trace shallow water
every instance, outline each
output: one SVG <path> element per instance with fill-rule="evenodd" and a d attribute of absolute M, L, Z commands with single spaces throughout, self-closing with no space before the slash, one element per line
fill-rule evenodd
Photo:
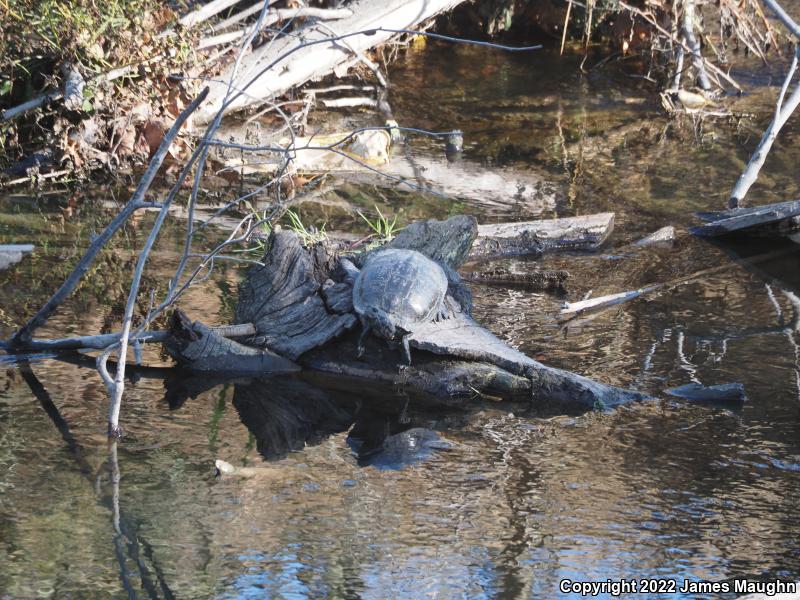
<path fill-rule="evenodd" d="M 6 362 L 0 375 L 0 597 L 363 598 L 554 597 L 560 580 L 654 578 L 726 581 L 735 577 L 800 579 L 800 336 L 784 331 L 793 314 L 789 295 L 800 291 L 796 247 L 779 240 L 741 241 L 718 247 L 681 233 L 675 246 L 630 253 L 623 246 L 663 225 L 695 225 L 692 210 L 720 210 L 764 122 L 677 124 L 661 117 L 646 82 L 603 67 L 581 77 L 576 62 L 547 52 L 526 56 L 466 48 L 436 48 L 410 54 L 391 71 L 393 107 L 401 125 L 466 132 L 463 162 L 530 170 L 556 183 L 563 193 L 543 217 L 615 211 L 616 229 L 605 250 L 594 254 L 550 255 L 538 261 L 506 260 L 510 268 L 567 268 L 569 299 L 615 292 L 722 266 L 694 282 L 564 325 L 555 318 L 563 298 L 519 288 L 473 286 L 478 321 L 535 358 L 608 382 L 645 390 L 658 399 L 612 411 L 570 415 L 554 406 L 541 410 L 485 399 L 440 404 L 309 376 L 224 384 L 150 370 L 126 387 L 123 442 L 109 448 L 104 435 L 105 389 L 92 367 L 37 358 L 27 367 Z M 37 253 L 0 275 L 2 336 L 36 308 L 109 214 L 97 201 L 126 195 L 126 185 L 69 203 L 69 195 L 0 198 L 0 243 L 34 241 Z M 335 230 L 366 232 L 354 210 L 380 209 L 404 222 L 470 211 L 484 221 L 517 217 L 519 205 L 487 214 L 479 206 L 343 183 L 324 198 L 300 207 L 303 218 Z M 97 331 L 117 324 L 134 253 L 148 231 L 146 218 L 128 229 L 73 298 L 40 333 L 44 337 Z M 791 124 L 776 145 L 751 199 L 757 203 L 797 198 L 797 125 Z M 207 285 L 192 292 L 182 305 L 191 315 L 213 324 L 230 321 L 240 269 L 221 265 Z M 749 400 L 740 408 L 696 404 L 664 396 L 663 390 L 691 382 L 744 384 Z M 180 252 L 180 220 L 160 240 L 149 285 L 156 285 Z M 732 104 L 740 111 L 766 107 L 777 90 L 764 86 Z M 215 459 L 250 469 L 244 477 L 214 477 Z M 779 257 L 744 268 L 735 258 L 783 249 Z M 442 153 L 432 140 L 412 138 L 405 152 Z M 148 364 L 167 364 L 150 349 Z"/>

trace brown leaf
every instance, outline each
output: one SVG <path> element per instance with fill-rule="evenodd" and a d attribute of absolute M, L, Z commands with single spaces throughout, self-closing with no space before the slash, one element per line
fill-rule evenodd
<path fill-rule="evenodd" d="M 151 119 L 146 121 L 142 129 L 142 135 L 149 149 L 149 154 L 150 156 L 154 155 L 163 139 L 168 127 L 165 122 L 159 119 Z"/>

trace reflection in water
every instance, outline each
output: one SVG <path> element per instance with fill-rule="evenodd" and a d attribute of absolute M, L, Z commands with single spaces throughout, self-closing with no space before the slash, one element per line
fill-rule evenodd
<path fill-rule="evenodd" d="M 301 451 L 306 445 L 317 445 L 331 435 L 347 430 L 353 421 L 357 406 L 353 399 L 340 405 L 328 393 L 300 379 L 284 377 L 272 379 L 257 379 L 247 384 L 235 384 L 233 403 L 243 423 L 255 438 L 258 452 L 268 460 L 277 460 L 285 457 L 291 452 Z"/>
<path fill-rule="evenodd" d="M 383 386 L 363 385 L 351 390 L 325 390 L 301 379 L 284 377 L 279 379 L 257 379 L 249 383 L 235 384 L 233 402 L 243 423 L 255 438 L 257 451 L 268 460 L 279 460 L 308 446 L 315 446 L 331 436 L 349 430 L 347 442 L 354 451 L 361 466 L 373 466 L 383 469 L 397 469 L 426 459 L 436 450 L 446 449 L 450 446 L 433 430 L 414 426 L 414 420 L 422 416 L 409 412 L 408 399 L 397 395 Z"/>
<path fill-rule="evenodd" d="M 118 459 L 116 439 L 108 442 L 108 466 L 111 497 L 105 496 L 101 490 L 101 472 L 95 475 L 84 450 L 72 434 L 68 423 L 61 414 L 44 386 L 36 376 L 29 363 L 21 363 L 19 367 L 19 371 L 33 394 L 58 430 L 78 468 L 88 483 L 96 492 L 111 513 L 112 539 L 119 568 L 120 582 L 128 597 L 137 598 L 137 586 L 131 582 L 131 577 L 138 574 L 142 588 L 150 598 L 175 598 L 172 593 L 158 565 L 153 562 L 152 569 L 155 574 L 154 578 L 145 562 L 146 558 L 153 561 L 153 552 L 149 544 L 138 537 L 136 521 L 127 516 L 120 508 L 120 483 L 121 477 Z M 140 548 L 144 548 L 145 558 L 141 555 Z"/>
<path fill-rule="evenodd" d="M 727 266 L 682 286 L 565 325 L 556 319 L 562 298 L 518 288 L 473 286 L 477 318 L 510 343 L 550 364 L 654 394 L 692 382 L 744 384 L 749 399 L 739 408 L 693 405 L 680 399 L 664 399 L 603 413 L 552 416 L 481 398 L 449 409 L 389 390 L 302 378 L 223 382 L 150 370 L 127 385 L 123 416 L 126 438 L 110 448 L 104 435 L 105 391 L 93 370 L 43 358 L 26 366 L 4 363 L 0 373 L 0 597 L 124 597 L 550 598 L 561 579 L 660 577 L 720 580 L 737 576 L 798 578 L 800 571 L 800 336 L 796 329 L 800 278 L 796 252 L 748 266 L 731 260 L 781 248 L 774 240 L 742 240 L 718 246 L 679 233 L 693 222 L 692 210 L 718 210 L 755 142 L 721 124 L 714 138 L 699 138 L 657 115 L 647 103 L 628 102 L 644 93 L 602 68 L 582 77 L 577 67 L 543 51 L 535 63 L 517 56 L 440 49 L 412 54 L 393 71 L 393 105 L 400 124 L 465 131 L 461 166 L 474 162 L 541 171 L 566 190 L 558 216 L 613 210 L 617 216 L 611 249 L 598 255 L 551 255 L 534 262 L 516 258 L 494 266 L 512 271 L 568 269 L 567 297 L 597 296 L 671 280 L 711 267 Z M 13 196 L 0 199 L 0 242 L 37 242 L 36 252 L 0 275 L 2 337 L 37 305 L 108 213 L 88 203 L 80 218 L 65 218 L 57 196 L 38 200 Z M 99 268 L 41 334 L 55 337 L 114 328 L 140 235 L 135 222 Z M 399 216 L 398 223 L 472 210 L 483 220 L 495 218 L 474 207 L 345 184 L 330 195 L 297 209 L 331 227 L 350 228 L 359 221 L 353 207 Z M 797 197 L 797 126 L 790 122 L 752 196 L 755 203 Z M 210 323 L 229 322 L 239 271 L 220 263 L 207 287 L 189 291 L 183 308 Z M 680 229 L 675 246 L 622 254 L 615 250 L 667 223 Z M 160 241 L 153 258 L 155 287 L 175 252 L 178 230 Z M 213 477 L 216 458 L 247 470 L 247 477 Z M 735 102 L 771 103 L 775 90 L 758 91 Z M 412 140 L 408 152 L 443 151 Z M 145 363 L 162 364 L 156 349 L 147 348 Z M 500 219 L 525 213 L 512 204 Z"/>

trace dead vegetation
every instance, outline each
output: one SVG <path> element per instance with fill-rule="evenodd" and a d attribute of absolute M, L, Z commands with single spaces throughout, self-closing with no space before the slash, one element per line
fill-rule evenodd
<path fill-rule="evenodd" d="M 207 123 L 219 110 L 227 80 L 240 85 L 232 70 L 244 77 L 275 49 L 291 49 L 294 37 L 306 39 L 307 47 L 285 61 L 284 70 L 252 79 L 254 87 L 222 112 L 249 107 L 255 117 L 302 128 L 315 104 L 330 108 L 372 106 L 389 118 L 391 113 L 380 91 L 386 88 L 385 66 L 398 55 L 398 40 L 413 41 L 414 30 L 403 31 L 410 21 L 401 13 L 419 11 L 414 2 L 385 3 L 372 17 L 365 2 L 315 7 L 290 2 L 254 3 L 215 0 L 181 15 L 152 0 L 115 0 L 109 3 L 15 0 L 0 8 L 5 23 L 0 39 L 0 164 L 6 176 L 4 185 L 72 179 L 93 171 L 113 173 L 151 158 L 169 126 L 205 81 L 212 81 L 209 101 L 192 118 Z M 438 0 L 413 20 L 414 27 L 428 30 L 438 14 L 458 6 L 455 13 L 437 24 L 462 36 L 478 28 L 488 38 L 514 34 L 526 40 L 550 40 L 564 51 L 585 53 L 581 69 L 592 70 L 614 60 L 634 61 L 636 74 L 658 85 L 666 112 L 708 116 L 728 115 L 718 101 L 723 92 L 739 92 L 740 86 L 729 73 L 735 57 L 755 57 L 765 62 L 781 40 L 757 0 L 700 3 L 695 0 L 626 1 L 622 0 L 488 0 L 466 5 L 457 0 Z M 331 70 L 356 73 L 352 96 L 334 98 L 295 93 L 294 88 Z M 178 136 L 166 161 L 183 161 L 190 154 L 185 136 Z M 315 44 L 336 38 L 341 54 L 325 56 Z M 385 23 L 398 25 L 396 30 L 385 29 Z M 363 94 L 364 85 L 377 91 Z M 347 34 L 339 37 L 340 24 Z"/>

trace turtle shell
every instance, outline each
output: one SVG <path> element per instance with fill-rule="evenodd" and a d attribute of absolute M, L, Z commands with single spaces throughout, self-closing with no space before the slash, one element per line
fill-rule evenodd
<path fill-rule="evenodd" d="M 400 249 L 386 249 L 377 253 L 368 260 L 356 279 L 353 291 L 353 306 L 360 316 L 370 307 L 377 308 L 386 313 L 395 325 L 410 332 L 415 324 L 432 320 L 441 309 L 448 287 L 448 281 L 445 273 L 441 266 L 417 251 Z"/>

